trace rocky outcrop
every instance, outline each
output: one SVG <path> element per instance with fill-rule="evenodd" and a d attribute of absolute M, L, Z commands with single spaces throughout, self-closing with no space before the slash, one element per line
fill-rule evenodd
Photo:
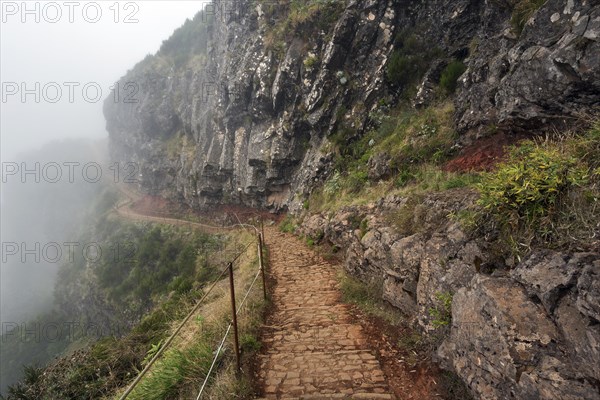
<path fill-rule="evenodd" d="M 383 298 L 415 319 L 427 330 L 433 330 L 429 309 L 438 305 L 438 294 L 452 293 L 467 285 L 471 278 L 480 271 L 485 271 L 496 262 L 486 251 L 489 246 L 484 240 L 471 238 L 463 232 L 459 223 L 448 219 L 448 215 L 455 213 L 474 200 L 474 192 L 457 190 L 449 192 L 429 195 L 416 204 L 407 198 L 391 196 L 365 207 L 349 207 L 331 216 L 325 213 L 306 217 L 299 230 L 299 234 L 327 241 L 341 252 L 348 272 L 366 282 L 370 281 L 382 285 Z"/>
<path fill-rule="evenodd" d="M 599 399 L 600 349 L 600 327 L 596 318 L 585 307 L 577 306 L 592 298 L 598 299 L 600 293 L 578 282 L 589 282 L 591 277 L 600 273 L 600 254 L 577 254 L 571 255 L 535 253 L 504 277 L 476 276 L 468 285 L 457 292 L 453 300 L 451 333 L 439 350 L 440 356 L 484 399 L 510 398 L 527 399 Z"/>
<path fill-rule="evenodd" d="M 459 81 L 460 88 L 456 103 L 458 110 L 457 124 L 461 130 L 484 127 L 489 124 L 539 130 L 541 126 L 562 125 L 565 118 L 570 119 L 593 111 L 600 103 L 600 79 L 598 67 L 600 60 L 600 10 L 598 1 L 582 0 L 549 0 L 526 21 L 522 34 L 518 35 L 506 19 L 498 18 L 503 12 L 493 7 L 483 11 L 480 30 L 471 42 L 471 53 L 468 59 L 468 69 Z M 490 2 L 501 6 L 504 2 Z"/>
<path fill-rule="evenodd" d="M 456 125 L 462 133 L 489 131 L 489 126 L 532 127 L 536 130 L 595 110 L 600 102 L 600 6 L 596 0 L 550 0 L 534 13 L 520 34 L 511 23 L 512 1 L 437 0 L 424 2 L 357 0 L 335 2 L 297 22 L 288 19 L 290 2 L 258 2 L 241 0 L 233 7 L 226 2 L 215 1 L 210 15 L 198 15 L 186 28 L 187 41 L 176 34 L 164 49 L 140 62 L 120 80 L 121 96 L 110 95 L 104 107 L 114 160 L 138 164 L 137 178 L 145 191 L 162 194 L 196 207 L 217 203 L 236 203 L 278 209 L 299 210 L 304 196 L 333 171 L 327 137 L 334 132 L 343 132 L 347 140 L 360 135 L 371 126 L 370 114 L 386 103 L 393 104 L 404 88 L 391 85 L 386 78 L 386 67 L 402 36 L 414 35 L 429 48 L 437 48 L 413 104 L 423 108 L 431 102 L 441 72 L 451 59 L 462 59 L 468 68 L 460 79 L 456 100 Z M 383 160 L 373 159 L 369 175 L 376 180 L 387 175 Z"/>
<path fill-rule="evenodd" d="M 600 253 L 581 253 L 569 254 L 546 250 L 537 250 L 517 265 L 494 249 L 494 232 L 483 227 L 474 235 L 465 231 L 452 215 L 472 205 L 474 195 L 468 191 L 457 190 L 428 195 L 413 204 L 410 199 L 392 196 L 367 206 L 345 208 L 336 214 L 319 214 L 305 217 L 297 232 L 328 244 L 341 255 L 347 271 L 364 281 L 381 285 L 383 298 L 401 310 L 426 332 L 438 333 L 440 316 L 430 310 L 440 308 L 440 295 L 452 296 L 451 320 L 447 336 L 436 352 L 443 366 L 456 372 L 479 399 L 600 399 L 600 284 Z"/>
<path fill-rule="evenodd" d="M 160 53 L 145 60 L 121 79 L 121 86 L 132 81 L 139 90 L 137 102 L 129 103 L 106 100 L 104 110 L 111 139 L 113 158 L 124 161 L 134 161 L 140 165 L 140 182 L 144 189 L 174 197 L 196 207 L 214 203 L 239 203 L 276 209 L 290 204 L 295 197 L 308 189 L 308 185 L 326 172 L 327 156 L 321 151 L 326 137 L 339 125 L 342 117 L 352 129 L 361 129 L 371 107 L 386 94 L 384 75 L 387 55 L 391 50 L 396 13 L 390 3 L 368 1 L 352 2 L 346 7 L 337 7 L 339 18 L 321 30 L 305 26 L 305 34 L 289 38 L 276 36 L 277 46 L 266 43 L 273 21 L 267 18 L 268 7 L 242 1 L 238 7 L 223 16 L 223 7 L 217 7 L 218 12 L 209 31 L 208 54 L 191 59 L 183 68 L 175 68 L 168 56 Z M 331 15 L 320 15 L 324 20 Z"/>

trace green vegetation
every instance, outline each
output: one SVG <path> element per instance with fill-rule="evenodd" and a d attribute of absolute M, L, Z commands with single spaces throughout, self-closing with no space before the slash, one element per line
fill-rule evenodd
<path fill-rule="evenodd" d="M 418 232 L 419 227 L 423 227 L 423 224 L 419 224 L 418 221 L 422 218 L 425 211 L 422 205 L 422 201 L 423 199 L 421 195 L 415 195 L 409 197 L 405 203 L 395 211 L 387 215 L 387 221 L 390 225 L 395 227 L 398 232 L 404 235 L 411 235 Z"/>
<path fill-rule="evenodd" d="M 460 222 L 466 232 L 473 233 L 482 226 L 499 227 L 501 232 L 500 239 L 495 245 L 499 254 L 512 254 L 518 258 L 529 251 L 536 244 L 559 249 L 589 249 L 596 232 L 594 221 L 600 220 L 600 210 L 598 206 L 600 173 L 600 124 L 596 122 L 585 134 L 568 133 L 538 142 L 526 141 L 511 149 L 505 161 L 492 172 L 485 173 L 444 171 L 443 167 L 454 154 L 456 135 L 452 128 L 453 107 L 447 100 L 430 108 L 422 110 L 406 110 L 401 107 L 384 115 L 378 114 L 371 117 L 378 127 L 360 136 L 342 126 L 331 138 L 330 149 L 334 154 L 334 173 L 324 182 L 323 186 L 312 191 L 307 203 L 309 212 L 335 211 L 350 205 L 366 205 L 391 194 L 407 197 L 407 203 L 386 217 L 404 235 L 418 233 L 426 213 L 421 204 L 424 194 L 461 188 L 473 188 L 478 190 L 480 199 L 475 207 L 447 216 Z M 376 181 L 368 177 L 373 160 L 386 166 L 386 172 Z M 435 225 L 439 221 L 428 221 L 427 226 Z"/>
<path fill-rule="evenodd" d="M 395 40 L 395 49 L 387 63 L 386 76 L 390 83 L 405 89 L 412 85 L 414 85 L 420 80 L 427 70 L 432 59 L 439 55 L 440 51 L 436 48 L 425 42 L 419 37 L 417 33 L 407 29 L 398 33 Z"/>
<path fill-rule="evenodd" d="M 303 64 L 306 69 L 310 70 L 319 62 L 319 58 L 315 56 L 308 56 L 305 60 L 304 58 Z"/>
<path fill-rule="evenodd" d="M 378 127 L 357 138 L 354 133 L 342 127 L 330 137 L 332 149 L 335 153 L 334 166 L 336 170 L 322 187 L 312 192 L 308 202 L 308 209 L 312 212 L 338 209 L 343 206 L 353 204 L 364 204 L 391 193 L 414 194 L 472 186 L 480 180 L 477 174 L 467 173 L 455 173 L 443 171 L 441 167 L 454 153 L 456 134 L 452 128 L 453 105 L 447 101 L 427 109 L 421 110 L 403 110 L 402 106 L 386 115 L 373 116 L 378 122 Z M 376 182 L 371 181 L 368 174 L 369 160 L 382 155 L 389 172 Z"/>
<path fill-rule="evenodd" d="M 131 394 L 131 399 L 158 399 L 178 397 L 191 397 L 196 395 L 205 378 L 219 344 L 231 319 L 230 299 L 227 290 L 219 290 L 219 294 L 199 310 L 205 317 L 197 318 L 197 324 L 186 328 L 178 344 L 167 350 L 157 363 L 153 366 L 152 373 L 146 376 Z M 233 367 L 234 357 L 231 351 L 225 350 L 219 356 L 217 371 L 213 371 L 209 387 L 203 398 L 216 400 L 225 398 L 238 399 L 247 398 L 251 391 L 250 375 L 237 376 Z M 238 318 L 238 326 L 241 334 L 240 343 L 244 363 L 248 363 L 261 346 L 257 338 L 265 307 L 260 287 L 255 284 Z M 236 273 L 236 298 L 241 300 L 249 288 L 257 269 L 258 258 L 252 245 L 239 262 L 239 267 Z M 245 243 L 253 239 L 249 234 L 242 234 L 241 241 Z M 220 282 L 222 289 L 226 289 L 228 283 L 227 278 Z M 232 340 L 231 332 L 228 340 Z"/>
<path fill-rule="evenodd" d="M 320 31 L 329 32 L 333 27 L 344 7 L 344 3 L 337 0 L 293 0 L 274 4 L 272 1 L 256 0 L 262 3 L 266 14 L 270 18 L 275 19 L 275 24 L 268 27 L 265 37 L 265 43 L 266 47 L 272 49 L 282 58 L 287 44 L 291 38 L 298 35 L 304 38 L 313 36 Z M 311 68 L 319 59 L 309 57 L 305 62 L 305 68 Z"/>
<path fill-rule="evenodd" d="M 513 4 L 511 21 L 513 26 L 516 31 L 520 34 L 524 28 L 526 23 L 532 16 L 547 0 L 518 0 L 512 1 Z"/>
<path fill-rule="evenodd" d="M 583 246 L 594 236 L 595 223 L 600 217 L 600 212 L 597 205 L 600 198 L 600 176 L 598 167 L 600 158 L 600 126 L 597 124 L 585 134 L 579 136 L 571 135 L 561 140 L 538 142 L 528 141 L 512 149 L 506 161 L 495 171 L 483 175 L 483 179 L 477 186 L 480 193 L 479 204 L 485 213 L 500 227 L 506 241 L 516 255 L 528 251 L 531 246 L 536 243 L 554 247 Z"/>
<path fill-rule="evenodd" d="M 163 42 L 159 50 L 158 55 L 171 57 L 176 67 L 181 67 L 190 60 L 193 56 L 206 54 L 209 34 L 208 32 L 213 22 L 213 16 L 201 9 L 192 20 L 187 19 L 181 27 L 177 28 L 169 38 Z"/>
<path fill-rule="evenodd" d="M 434 295 L 437 301 L 437 305 L 429 309 L 429 314 L 432 319 L 432 323 L 435 328 L 445 327 L 449 326 L 452 318 L 451 309 L 453 294 L 448 292 L 439 292 Z"/>
<path fill-rule="evenodd" d="M 465 231 L 472 234 L 482 226 L 500 228 L 501 234 L 496 246 L 500 259 L 509 254 L 519 257 L 528 252 L 535 244 L 558 249 L 589 249 L 597 230 L 594 221 L 600 220 L 600 210 L 598 206 L 600 173 L 600 124 L 596 122 L 588 131 L 582 134 L 568 133 L 541 141 L 526 141 L 511 149 L 504 162 L 488 173 L 469 172 L 465 173 L 444 171 L 443 167 L 454 154 L 456 135 L 451 127 L 453 110 L 449 100 L 423 110 L 405 110 L 402 106 L 385 114 L 373 113 L 372 118 L 377 127 L 360 136 L 356 132 L 342 126 L 330 139 L 330 150 L 334 155 L 334 172 L 321 187 L 313 190 L 306 204 L 309 212 L 335 211 L 350 205 L 366 205 L 391 194 L 402 196 L 408 199 L 402 207 L 387 216 L 389 223 L 405 235 L 416 234 L 421 227 L 444 223 L 448 219 L 423 223 L 426 212 L 421 203 L 427 193 L 463 188 L 478 189 L 481 198 L 473 208 L 447 216 L 460 222 Z M 370 178 L 368 173 L 374 161 L 386 167 L 386 171 L 376 180 Z"/>
<path fill-rule="evenodd" d="M 493 2 L 498 6 L 511 12 L 511 23 L 515 32 L 520 35 L 522 32 L 527 22 L 533 15 L 537 11 L 546 3 L 546 0 L 494 0 Z"/>
<path fill-rule="evenodd" d="M 170 398 L 177 395 L 179 391 L 179 387 L 186 377 L 201 377 L 205 376 L 209 369 L 213 358 L 212 350 L 206 342 L 199 341 L 186 348 L 184 352 L 178 349 L 169 350 L 158 363 L 157 367 L 159 371 L 148 376 L 134 391 L 129 398 L 134 399 L 159 399 Z"/>
<path fill-rule="evenodd" d="M 134 378 L 202 295 L 202 289 L 195 284 L 191 290 L 172 292 L 168 298 L 161 297 L 154 308 L 130 331 L 103 338 L 88 346 L 81 342 L 78 347 L 85 347 L 67 357 L 59 359 L 41 374 L 37 368 L 27 366 L 24 380 L 10 389 L 8 399 L 70 398 L 93 399 L 116 397 Z M 154 366 L 151 373 L 145 377 L 131 395 L 132 399 L 160 399 L 177 397 L 199 389 L 213 357 L 213 353 L 229 322 L 231 312 L 226 280 L 217 283 L 223 287 L 210 297 L 199 311 L 205 318 L 199 315 L 187 324 L 179 337 Z M 242 398 L 250 393 L 249 377 L 238 378 L 231 367 L 232 354 L 226 350 L 222 355 L 205 397 L 209 399 Z M 240 330 L 243 334 L 242 347 L 245 363 L 261 347 L 257 339 L 258 330 L 263 318 L 264 304 L 260 287 L 256 286 L 252 291 L 238 318 Z M 257 256 L 253 246 L 239 259 L 236 271 L 236 289 L 239 299 L 247 291 L 257 269 Z M 240 232 L 229 237 L 222 253 L 227 258 L 239 247 L 238 243 L 246 243 L 252 239 L 248 233 Z M 156 244 L 157 229 L 150 229 L 141 239 L 142 244 Z M 220 258 L 213 251 L 211 259 Z"/>
<path fill-rule="evenodd" d="M 356 305 L 369 317 L 375 320 L 383 321 L 384 328 L 387 340 L 396 340 L 395 346 L 402 354 L 402 360 L 406 362 L 407 366 L 412 369 L 419 368 L 420 363 L 428 363 L 444 337 L 444 329 L 438 329 L 435 333 L 428 335 L 423 335 L 407 325 L 407 321 L 398 310 L 382 300 L 381 293 L 381 282 L 369 284 L 365 284 L 345 274 L 340 274 L 340 282 L 344 301 Z M 437 379 L 439 392 L 444 393 L 446 399 L 473 400 L 468 388 L 456 374 L 444 370 Z M 448 326 L 450 319 L 449 313 L 452 295 L 448 293 L 439 293 L 441 326 Z"/>
<path fill-rule="evenodd" d="M 485 174 L 483 180 L 478 187 L 481 193 L 480 203 L 486 210 L 490 210 L 502 218 L 509 220 L 513 219 L 520 220 L 524 219 L 530 223 L 538 221 L 553 212 L 559 198 L 574 187 L 581 186 L 587 182 L 589 171 L 579 164 L 579 160 L 570 155 L 562 153 L 555 147 L 543 147 L 529 141 L 513 149 L 508 160 L 500 166 L 496 172 Z"/>
<path fill-rule="evenodd" d="M 449 218 L 455 221 L 458 221 L 461 227 L 465 233 L 473 233 L 478 229 L 481 216 L 479 212 L 475 210 L 469 209 L 464 209 L 449 215 Z"/>
<path fill-rule="evenodd" d="M 402 235 L 413 235 L 426 226 L 431 228 L 446 223 L 449 218 L 459 222 L 466 233 L 474 234 L 483 227 L 491 229 L 498 228 L 501 236 L 491 245 L 499 260 L 505 260 L 511 255 L 517 260 L 537 245 L 556 249 L 589 250 L 594 246 L 597 229 L 595 222 L 600 219 L 600 125 L 597 121 L 586 133 L 567 133 L 540 141 L 525 141 L 510 150 L 504 162 L 488 173 L 465 173 L 444 171 L 443 167 L 454 154 L 456 135 L 452 128 L 453 107 L 447 100 L 430 108 L 422 110 L 407 110 L 402 106 L 385 114 L 376 112 L 370 117 L 377 127 L 360 136 L 356 131 L 341 126 L 330 139 L 330 149 L 334 154 L 334 173 L 324 182 L 323 186 L 312 191 L 307 203 L 309 212 L 336 211 L 349 205 L 366 205 L 391 194 L 408 198 L 403 205 L 385 217 Z M 480 200 L 470 208 L 445 216 L 430 216 L 422 202 L 427 193 L 444 191 L 459 188 L 475 188 L 480 194 Z M 374 160 L 388 169 L 376 181 L 368 176 Z M 449 72 L 447 76 L 457 75 Z"/>
<path fill-rule="evenodd" d="M 455 92 L 457 85 L 458 78 L 466 71 L 466 66 L 460 61 L 455 60 L 448 65 L 443 71 L 440 78 L 440 86 L 446 93 L 450 94 Z"/>
<path fill-rule="evenodd" d="M 9 389 L 8 399 L 70 398 L 85 399 L 97 399 L 105 396 L 124 384 L 141 366 L 146 353 L 153 343 L 157 343 L 166 337 L 172 321 L 182 318 L 192 305 L 199 292 L 189 292 L 188 294 L 175 296 L 163 304 L 143 319 L 141 323 L 121 338 L 111 337 L 103 338 L 80 353 L 76 353 L 71 357 L 60 359 L 51 369 L 47 371 L 49 375 L 42 380 L 39 376 L 37 380 L 26 379 Z M 31 367 L 25 367 L 25 371 L 31 370 Z"/>
<path fill-rule="evenodd" d="M 281 221 L 279 225 L 279 229 L 283 232 L 288 233 L 294 233 L 297 227 L 297 225 L 293 216 L 289 214 Z"/>
<path fill-rule="evenodd" d="M 402 113 L 395 118 L 383 124 L 378 133 L 374 138 L 378 148 L 387 149 L 391 157 L 391 166 L 397 171 L 428 162 L 438 165 L 447 159 L 452 153 L 452 147 L 455 143 L 456 135 L 451 126 L 452 115 L 454 110 L 451 104 L 447 102 L 437 107 L 416 111 Z"/>
<path fill-rule="evenodd" d="M 60 336 L 56 338 L 46 335 L 40 335 L 36 338 L 32 335 L 25 337 L 19 326 L 14 330 L 7 324 L 3 332 L 0 359 L 3 376 L 9 386 L 10 393 L 18 394 L 26 391 L 27 385 L 32 385 L 37 381 L 33 372 L 52 360 L 58 354 L 62 353 L 70 345 L 66 332 L 61 332 Z M 56 325 L 62 327 L 71 322 L 63 314 L 56 312 L 52 312 L 41 315 L 33 321 L 26 322 L 25 327 L 34 331 L 43 327 Z M 77 329 L 72 335 L 79 337 L 84 333 Z M 11 384 L 20 380 L 26 385 L 15 384 L 10 388 Z"/>
<path fill-rule="evenodd" d="M 403 188 L 412 186 L 413 190 L 417 192 L 443 191 L 453 189 L 467 187 L 471 187 L 480 181 L 480 175 L 476 173 L 457 173 L 444 171 L 437 166 L 429 164 L 425 164 L 412 168 L 404 168 L 400 170 L 394 183 L 396 187 Z"/>
<path fill-rule="evenodd" d="M 112 216 L 107 216 L 97 221 L 93 234 L 93 240 L 89 233 L 82 237 L 83 242 L 94 242 L 103 250 L 98 258 L 89 264 L 82 253 L 76 253 L 72 263 L 68 263 L 60 269 L 57 290 L 57 303 L 67 308 L 72 300 L 64 295 L 73 291 L 68 285 L 81 279 L 90 279 L 88 266 L 97 284 L 106 296 L 106 300 L 117 310 L 122 310 L 138 318 L 150 309 L 161 297 L 171 292 L 185 293 L 191 290 L 195 283 L 210 280 L 216 267 L 211 261 L 211 255 L 224 245 L 223 237 L 204 234 L 197 231 L 190 232 L 185 228 L 165 225 L 135 224 L 124 222 Z"/>
<path fill-rule="evenodd" d="M 59 354 L 72 347 L 75 341 L 85 337 L 88 333 L 84 328 L 86 321 L 82 316 L 67 312 L 54 304 L 47 304 L 46 311 L 26 321 L 10 321 L 3 327 L 2 332 L 0 350 L 0 369 L 2 373 L 2 384 L 0 389 L 3 393 L 7 390 L 7 386 L 28 377 L 22 373 L 31 373 L 30 369 L 23 370 L 24 366 L 44 366 Z M 118 198 L 118 194 L 114 188 L 101 182 L 99 186 L 95 187 L 86 197 L 87 206 L 75 207 L 78 211 L 79 217 L 73 220 L 84 225 L 89 221 L 100 218 L 111 210 Z M 53 203 L 49 203 L 50 208 L 58 210 L 63 207 L 64 203 L 76 192 L 63 191 L 63 196 L 56 196 L 49 192 L 45 193 Z M 58 230 L 53 230 L 48 232 L 48 237 L 62 237 Z M 55 216 L 56 221 L 61 221 L 69 216 L 60 214 Z M 88 189 L 77 189 L 80 195 Z M 75 154 L 82 149 L 70 149 Z M 30 330 L 32 334 L 25 334 L 25 330 Z M 69 302 L 69 306 L 73 307 L 73 302 Z M 11 323 L 19 323 L 18 327 Z M 82 253 L 74 251 L 75 255 Z M 90 239 L 84 242 L 91 243 Z"/>
<path fill-rule="evenodd" d="M 382 299 L 382 281 L 366 284 L 352 277 L 345 273 L 340 273 L 338 278 L 340 282 L 340 287 L 344 302 L 354 304 L 367 314 L 375 316 L 382 319 L 393 326 L 399 326 L 405 323 L 405 320 L 398 310 L 386 303 Z"/>
<path fill-rule="evenodd" d="M 188 160 L 192 160 L 194 156 L 192 141 L 189 136 L 180 132 L 175 134 L 167 139 L 165 139 L 164 146 L 166 152 L 169 158 L 177 158 L 183 156 Z"/>

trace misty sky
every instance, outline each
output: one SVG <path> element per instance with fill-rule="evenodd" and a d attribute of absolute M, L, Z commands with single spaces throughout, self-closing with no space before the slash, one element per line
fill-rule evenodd
<path fill-rule="evenodd" d="M 1 146 L 2 160 L 18 161 L 17 154 L 25 150 L 39 147 L 44 143 L 56 139 L 76 137 L 102 138 L 107 136 L 102 109 L 102 101 L 111 94 L 111 87 L 125 72 L 150 53 L 155 53 L 166 38 L 188 18 L 192 18 L 209 0 L 186 1 L 119 1 L 115 8 L 116 1 L 75 1 L 72 6 L 65 1 L 27 1 L 31 15 L 24 12 L 21 1 L 2 1 L 2 19 L 0 37 L 0 72 L 2 84 L 1 123 Z M 24 103 L 22 96 L 22 83 L 35 94 L 27 94 Z M 100 101 L 93 103 L 99 87 L 102 95 Z M 35 93 L 39 94 L 39 103 L 36 103 Z M 39 81 L 39 91 L 35 88 Z"/>

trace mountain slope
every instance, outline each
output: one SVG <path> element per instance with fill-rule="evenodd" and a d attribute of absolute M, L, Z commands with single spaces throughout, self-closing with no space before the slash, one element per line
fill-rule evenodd
<path fill-rule="evenodd" d="M 217 203 L 235 203 L 274 208 L 295 208 L 312 187 L 332 172 L 329 136 L 336 134 L 348 142 L 364 134 L 373 124 L 373 115 L 401 99 L 411 99 L 419 106 L 428 105 L 436 95 L 441 73 L 454 60 L 465 63 L 466 71 L 457 82 L 454 121 L 461 143 L 495 129 L 520 130 L 534 127 L 534 134 L 569 122 L 596 109 L 600 100 L 600 11 L 597 1 L 527 1 L 435 1 L 419 2 L 358 0 L 354 1 L 314 1 L 268 2 L 248 0 L 234 3 L 217 2 L 178 30 L 154 56 L 148 56 L 121 79 L 119 87 L 128 87 L 129 98 L 107 99 L 104 108 L 114 159 L 140 162 L 142 187 L 197 207 Z"/>

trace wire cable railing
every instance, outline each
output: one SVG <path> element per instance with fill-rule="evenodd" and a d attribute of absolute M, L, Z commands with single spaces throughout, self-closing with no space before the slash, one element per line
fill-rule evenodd
<path fill-rule="evenodd" d="M 218 360 L 225 342 L 230 332 L 234 322 L 230 322 L 213 359 L 210 367 L 206 375 L 197 397 L 196 396 L 196 400 L 200 400 L 203 392 L 208 382 L 212 372 Z M 260 269 L 255 276 L 250 286 L 241 302 L 236 311 L 238 315 L 248 297 L 261 272 Z"/>
<path fill-rule="evenodd" d="M 256 242 L 253 240 L 248 243 L 227 262 L 227 266 L 221 270 L 218 276 L 209 288 L 201 297 L 196 304 L 174 331 L 154 355 L 152 358 L 120 397 L 119 400 L 124 400 L 128 397 L 154 364 L 161 356 L 181 331 L 182 329 L 203 304 L 204 301 L 222 279 L 227 272 L 229 272 L 230 279 L 230 292 L 232 304 L 232 321 L 229 325 L 223 338 L 218 348 L 214 359 L 208 372 L 198 395 L 198 400 L 204 391 L 222 350 L 227 337 L 233 326 L 235 337 L 235 346 L 237 370 L 240 370 L 240 361 L 237 322 L 237 316 L 245 303 L 259 276 L 262 275 L 263 283 L 264 298 L 267 298 L 265 270 L 263 262 L 263 234 L 255 225 L 240 223 L 231 225 L 232 230 L 235 227 L 241 227 L 245 229 L 252 227 L 256 233 Z M 241 256 L 247 252 L 250 246 L 257 242 L 258 258 L 259 268 L 246 293 L 240 304 L 236 308 L 234 280 L 233 274 L 234 264 Z"/>

